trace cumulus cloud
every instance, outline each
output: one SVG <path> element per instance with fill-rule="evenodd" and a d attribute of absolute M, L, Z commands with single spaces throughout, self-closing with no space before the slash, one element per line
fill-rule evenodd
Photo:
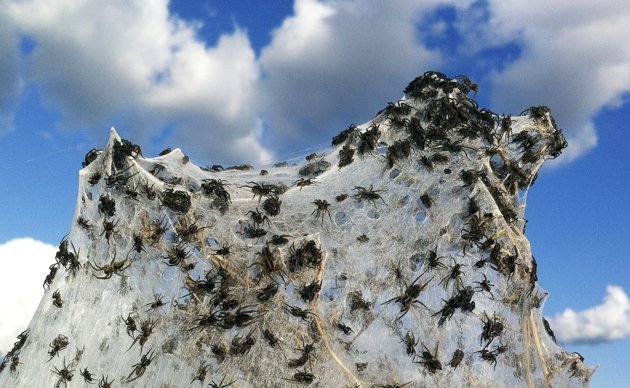
<path fill-rule="evenodd" d="M 551 326 L 558 340 L 564 343 L 591 343 L 615 340 L 630 336 L 630 298 L 620 286 L 607 285 L 606 294 L 601 304 L 582 311 L 577 312 L 569 308 L 548 319 Z"/>
<path fill-rule="evenodd" d="M 27 327 L 43 295 L 42 283 L 48 272 L 48 266 L 53 263 L 56 247 L 31 238 L 16 238 L 0 245 L 0 304 L 0 350 L 4 353 L 8 352 L 16 340 L 16 336 Z"/>
<path fill-rule="evenodd" d="M 624 39 L 630 35 L 630 10 L 622 0 L 534 2 L 504 1 L 403 0 L 395 2 L 360 2 L 348 0 L 295 0 L 293 13 L 271 32 L 271 42 L 256 55 L 245 30 L 237 25 L 210 45 L 199 36 L 200 22 L 185 20 L 169 12 L 168 0 L 98 2 L 85 0 L 9 0 L 0 4 L 0 81 L 4 87 L 0 91 L 0 126 L 9 127 L 21 80 L 36 84 L 43 101 L 61 112 L 63 127 L 103 130 L 115 125 L 140 143 L 163 137 L 168 146 L 179 146 L 202 159 L 261 163 L 288 152 L 323 143 L 347 125 L 370 119 L 386 102 L 399 98 L 406 83 L 425 71 L 461 63 L 461 73 L 481 67 L 492 85 L 492 110 L 516 113 L 532 105 L 548 105 L 570 141 L 562 160 L 573 160 L 597 145 L 597 132 L 592 118 L 603 108 L 621 103 L 623 95 L 630 90 L 630 50 Z M 424 44 L 427 35 L 443 35 L 441 43 L 450 38 L 448 21 L 430 17 L 445 7 L 456 7 L 459 43 L 456 51 Z M 495 65 L 485 51 L 507 45 L 519 46 L 519 55 Z M 16 49 L 19 36 L 28 36 L 35 44 L 31 53 L 21 53 Z M 455 56 L 446 61 L 445 53 Z"/>
<path fill-rule="evenodd" d="M 426 49 L 418 38 L 417 24 L 426 11 L 436 6 L 438 2 L 403 1 L 376 5 L 371 2 L 296 0 L 293 13 L 272 34 L 272 42 L 261 51 L 260 63 L 264 77 L 260 84 L 260 95 L 266 97 L 259 100 L 260 111 L 272 130 L 270 140 L 282 150 L 312 144 L 347 127 L 352 119 L 358 124 L 371 118 L 374 113 L 381 109 L 386 101 L 400 98 L 403 89 L 409 81 L 430 68 L 437 67 L 442 60 L 439 52 Z"/>
<path fill-rule="evenodd" d="M 13 112 L 20 94 L 20 79 L 18 67 L 19 61 L 19 54 L 17 45 L 18 39 L 17 35 L 10 29 L 10 25 L 0 12 L 0 53 L 1 51 L 0 60 L 0 90 L 0 134 L 8 132 L 13 128 Z"/>
<path fill-rule="evenodd" d="M 499 111 L 516 112 L 530 106 L 543 104 L 549 106 L 570 143 L 563 160 L 570 161 L 596 146 L 597 138 L 593 118 L 602 108 L 620 104 L 623 95 L 630 91 L 630 51 L 626 40 L 630 33 L 630 9 L 624 0 L 609 0 L 594 2 L 586 0 L 549 2 L 544 0 L 537 0 L 530 2 L 491 0 L 487 3 L 487 20 L 481 23 L 469 24 L 463 22 L 461 26 L 463 35 L 471 32 L 475 38 L 469 46 L 480 52 L 483 48 L 494 47 L 511 42 L 517 43 L 521 48 L 520 56 L 502 69 L 498 69 L 490 76 L 493 86 L 493 108 Z"/>
<path fill-rule="evenodd" d="M 53 2 L 41 0 L 6 1 L 0 13 L 20 33 L 30 37 L 36 45 L 26 59 L 25 79 L 37 84 L 44 101 L 62 112 L 64 126 L 102 130 L 118 122 L 126 122 L 139 143 L 159 134 L 168 126 L 175 127 L 178 146 L 199 151 L 203 143 L 203 154 L 225 157 L 239 148 L 243 138 L 252 138 L 257 131 L 257 118 L 252 108 L 253 84 L 258 78 L 256 58 L 246 33 L 236 26 L 233 32 L 220 35 L 217 45 L 210 47 L 197 36 L 198 24 L 188 22 L 169 14 L 167 0 L 102 2 L 63 0 Z M 268 152 L 260 146 L 241 156 L 253 161 L 268 157 Z"/>
<path fill-rule="evenodd" d="M 244 157 L 250 162 L 269 161 L 273 156 L 271 149 L 282 152 L 318 142 L 355 121 L 367 120 L 389 100 L 397 99 L 408 81 L 442 61 L 439 53 L 425 48 L 418 38 L 417 24 L 424 13 L 443 1 L 433 0 L 420 3 L 411 0 L 379 5 L 345 0 L 337 1 L 295 0 L 294 10 L 272 34 L 272 41 L 257 58 L 245 31 L 237 26 L 233 32 L 222 34 L 212 48 L 198 36 L 199 22 L 187 21 L 169 13 L 167 0 L 117 2 L 23 0 L 6 2 L 0 12 L 15 30 L 36 42 L 33 51 L 23 58 L 27 65 L 24 76 L 28 82 L 36 83 L 45 102 L 62 112 L 62 127 L 101 129 L 120 122 L 127 123 L 137 142 L 143 142 L 169 128 L 172 136 L 166 140 L 208 159 L 238 160 Z"/>

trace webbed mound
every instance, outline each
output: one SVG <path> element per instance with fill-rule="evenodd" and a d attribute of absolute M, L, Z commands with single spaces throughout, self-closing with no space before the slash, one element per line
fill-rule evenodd
<path fill-rule="evenodd" d="M 365 125 L 351 126 L 333 138 L 332 148 L 310 155 L 299 164 L 280 163 L 261 171 L 245 168 L 199 168 L 177 149 L 156 158 L 143 158 L 139 147 L 120 138 L 113 129 L 106 149 L 89 153 L 81 171 L 74 227 L 62 245 L 44 285 L 47 291 L 24 337 L 6 359 L 9 367 L 0 374 L 0 386 L 44 386 L 78 380 L 114 381 L 114 386 L 186 386 L 213 381 L 215 386 L 268 387 L 302 383 L 325 387 L 374 386 L 586 386 L 592 372 L 577 355 L 569 355 L 555 344 L 540 310 L 544 294 L 536 282 L 536 265 L 524 234 L 524 205 L 519 202 L 545 159 L 558 156 L 566 144 L 546 107 L 532 107 L 517 117 L 500 116 L 479 107 L 467 94 L 477 87 L 464 77 L 452 79 L 431 71 L 409 83 L 402 100 L 389 104 Z"/>

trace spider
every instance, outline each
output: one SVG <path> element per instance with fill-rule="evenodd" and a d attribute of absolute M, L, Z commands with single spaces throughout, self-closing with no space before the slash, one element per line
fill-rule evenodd
<path fill-rule="evenodd" d="M 108 244 L 112 235 L 113 234 L 114 234 L 119 231 L 115 229 L 118 224 L 120 220 L 117 220 L 116 222 L 104 220 L 103 223 L 103 232 L 98 236 L 102 236 L 104 233 Z"/>
<path fill-rule="evenodd" d="M 256 265 L 262 267 L 262 272 L 268 276 L 273 280 L 271 274 L 275 272 L 279 272 L 281 277 L 284 282 L 284 275 L 286 275 L 284 271 L 281 267 L 281 263 L 276 259 L 275 251 L 271 250 L 268 244 L 266 244 L 261 251 L 256 253 L 256 256 L 259 256 L 261 260 L 254 263 L 249 267 Z"/>
<path fill-rule="evenodd" d="M 53 301 L 53 305 L 58 308 L 61 308 L 63 304 L 63 301 L 60 294 L 58 290 L 57 290 L 53 293 L 52 297 Z"/>
<path fill-rule="evenodd" d="M 467 76 L 463 75 L 459 75 L 453 78 L 458 81 L 460 90 L 465 94 L 468 94 L 472 90 L 475 96 L 478 92 L 478 86 L 477 84 L 472 82 Z"/>
<path fill-rule="evenodd" d="M 440 258 L 443 258 L 443 256 L 437 256 L 437 254 L 435 250 L 429 250 L 427 255 L 424 259 L 427 265 L 427 270 L 431 270 L 431 271 L 438 268 L 447 268 L 444 264 L 439 261 Z"/>
<path fill-rule="evenodd" d="M 553 343 L 557 343 L 557 341 L 555 335 L 555 334 L 551 328 L 549 323 L 543 316 L 543 325 L 546 332 L 552 339 L 555 342 Z"/>
<path fill-rule="evenodd" d="M 150 307 L 146 310 L 147 312 L 151 310 L 156 310 L 165 305 L 165 303 L 163 301 L 163 296 L 161 295 L 155 295 L 155 300 L 156 301 L 145 304 L 144 307 L 148 306 Z"/>
<path fill-rule="evenodd" d="M 228 256 L 229 256 L 231 252 L 230 249 L 233 246 L 227 243 L 223 243 L 220 248 L 215 251 L 215 255 Z"/>
<path fill-rule="evenodd" d="M 250 238 L 255 239 L 253 238 L 259 239 L 267 234 L 267 231 L 261 228 L 251 227 L 247 226 L 244 230 L 244 233 L 247 238 Z"/>
<path fill-rule="evenodd" d="M 168 255 L 162 257 L 168 260 L 167 265 L 170 266 L 178 266 L 192 255 L 192 253 L 186 251 L 185 247 L 181 244 L 177 244 L 171 251 L 167 251 Z"/>
<path fill-rule="evenodd" d="M 497 355 L 496 351 L 491 351 L 484 348 L 484 349 L 481 350 L 474 353 L 480 353 L 480 355 L 481 359 L 485 360 L 493 364 L 493 368 L 496 368 L 497 362 L 496 355 Z"/>
<path fill-rule="evenodd" d="M 345 324 L 341 321 L 337 321 L 336 323 L 335 321 L 335 327 L 341 331 L 346 335 L 348 335 L 354 332 L 354 331 L 352 328 Z"/>
<path fill-rule="evenodd" d="M 310 366 L 311 358 L 317 358 L 314 345 L 314 342 L 310 344 L 303 343 L 303 347 L 295 350 L 300 351 L 301 355 L 297 359 L 293 359 L 289 361 L 289 367 L 296 368 L 304 365 L 308 362 Z"/>
<path fill-rule="evenodd" d="M 116 261 L 116 255 L 114 255 L 111 262 L 102 266 L 99 266 L 88 261 L 88 263 L 94 270 L 103 272 L 105 276 L 97 276 L 94 274 L 92 275 L 98 279 L 110 279 L 114 274 L 122 277 L 126 276 L 120 273 L 125 270 L 131 266 L 131 263 L 127 264 L 127 259 L 119 261 Z"/>
<path fill-rule="evenodd" d="M 48 353 L 51 356 L 48 361 L 50 361 L 54 356 L 58 356 L 59 351 L 60 351 L 66 348 L 69 343 L 68 339 L 65 335 L 59 334 L 52 342 L 49 346 L 51 348 Z"/>
<path fill-rule="evenodd" d="M 127 318 L 128 319 L 124 319 L 121 315 L 121 318 L 125 324 L 126 326 L 127 334 L 132 338 L 134 338 L 134 334 L 137 329 L 136 323 L 130 313 Z"/>
<path fill-rule="evenodd" d="M 105 181 L 108 188 L 114 187 L 119 188 L 125 186 L 130 178 L 137 174 L 128 175 L 127 172 L 131 166 L 123 170 L 114 174 L 106 176 Z"/>
<path fill-rule="evenodd" d="M 85 369 L 81 371 L 81 375 L 84 379 L 86 383 L 91 384 L 94 382 L 94 374 L 91 374 L 86 367 Z"/>
<path fill-rule="evenodd" d="M 358 129 L 355 124 L 351 124 L 348 128 L 344 130 L 340 133 L 332 138 L 332 145 L 335 146 L 341 144 L 341 143 L 346 141 L 354 132 L 358 130 Z"/>
<path fill-rule="evenodd" d="M 358 150 L 359 155 L 363 155 L 371 151 L 376 149 L 377 143 L 379 138 L 381 134 L 377 126 L 373 125 L 368 129 L 364 132 L 359 135 L 359 141 L 357 150 Z"/>
<path fill-rule="evenodd" d="M 330 217 L 329 218 L 332 223 L 332 220 L 331 215 L 329 210 L 330 204 L 326 200 L 316 199 L 311 203 L 317 206 L 316 207 L 316 208 L 312 213 L 313 216 L 314 214 L 316 219 L 321 217 L 321 224 L 323 227 L 323 222 L 325 214 L 326 214 Z"/>
<path fill-rule="evenodd" d="M 427 209 L 431 207 L 434 203 L 433 199 L 430 197 L 428 193 L 424 193 L 420 198 L 422 203 Z"/>
<path fill-rule="evenodd" d="M 287 304 L 285 304 L 284 308 L 287 312 L 296 317 L 300 318 L 305 321 L 308 317 L 309 315 L 316 316 L 316 314 L 307 309 L 302 309 L 296 306 L 292 306 Z"/>
<path fill-rule="evenodd" d="M 64 238 L 61 242 L 59 246 L 59 251 L 56 253 L 55 258 L 58 264 L 61 264 L 63 267 L 72 272 L 73 276 L 76 274 L 76 270 L 80 268 L 81 265 L 78 259 L 79 253 L 71 242 L 72 251 L 68 251 L 68 240 Z"/>
<path fill-rule="evenodd" d="M 335 199 L 337 202 L 341 202 L 345 200 L 346 198 L 347 200 L 348 195 L 344 193 L 342 194 L 340 194 L 335 197 Z"/>
<path fill-rule="evenodd" d="M 166 215 L 161 220 L 152 222 L 148 225 L 148 229 L 150 244 L 152 246 L 161 240 L 162 236 L 167 230 L 167 226 L 165 222 Z"/>
<path fill-rule="evenodd" d="M 346 166 L 350 164 L 354 161 L 354 157 L 355 151 L 351 146 L 346 144 L 339 151 L 339 157 L 338 168 L 341 168 Z"/>
<path fill-rule="evenodd" d="M 370 240 L 368 236 L 364 233 L 360 235 L 357 238 L 358 241 L 364 243 L 369 241 Z"/>
<path fill-rule="evenodd" d="M 412 356 L 414 356 L 416 353 L 415 347 L 417 346 L 420 340 L 416 340 L 414 334 L 410 331 L 408 331 L 405 336 L 402 342 L 404 342 L 406 347 L 406 351 L 407 355 Z"/>
<path fill-rule="evenodd" d="M 217 363 L 221 363 L 225 360 L 227 351 L 226 352 L 225 345 L 221 343 L 219 344 L 212 344 L 210 348 L 213 355 L 216 359 Z"/>
<path fill-rule="evenodd" d="M 99 382 L 98 388 L 111 388 L 111 384 L 115 381 L 114 380 L 110 381 L 108 381 L 108 376 L 102 376 L 101 380 Z"/>
<path fill-rule="evenodd" d="M 149 200 L 153 200 L 156 198 L 156 194 L 154 190 L 153 189 L 154 184 L 151 184 L 150 187 L 148 182 L 146 182 L 140 185 L 144 193 Z"/>
<path fill-rule="evenodd" d="M 141 347 L 140 351 L 141 353 L 144 345 L 152 333 L 155 326 L 156 322 L 150 319 L 142 321 L 140 330 L 140 334 L 134 338 L 134 340 L 128 350 L 137 342 L 139 343 Z"/>
<path fill-rule="evenodd" d="M 115 200 L 113 199 L 108 195 L 100 195 L 99 200 L 98 211 L 108 217 L 113 217 L 115 214 Z"/>
<path fill-rule="evenodd" d="M 261 201 L 263 196 L 268 196 L 272 194 L 279 195 L 279 187 L 275 185 L 271 184 L 261 183 L 251 181 L 249 182 L 245 182 L 249 185 L 239 186 L 242 188 L 249 188 L 252 192 L 254 194 L 252 198 L 253 199 L 257 196 L 259 197 L 258 204 Z"/>
<path fill-rule="evenodd" d="M 82 167 L 84 168 L 86 167 L 96 159 L 102 152 L 102 150 L 94 148 L 93 148 L 86 154 L 84 158 L 84 162 L 82 162 Z"/>
<path fill-rule="evenodd" d="M 250 305 L 244 306 L 238 308 L 234 313 L 230 312 L 222 312 L 217 316 L 224 321 L 219 326 L 224 329 L 230 329 L 236 325 L 238 327 L 245 327 L 257 322 L 264 313 L 256 315 L 257 311 L 249 308 L 256 306 L 254 305 Z"/>
<path fill-rule="evenodd" d="M 277 195 L 270 195 L 263 203 L 263 208 L 268 215 L 272 216 L 276 216 L 280 213 L 282 201 L 280 201 Z"/>
<path fill-rule="evenodd" d="M 134 158 L 138 155 L 142 155 L 140 147 L 138 145 L 134 144 L 127 140 L 121 138 L 121 141 L 115 140 L 112 148 L 113 152 L 112 160 L 115 167 L 119 170 L 124 169 L 127 164 L 127 158 L 130 157 Z"/>
<path fill-rule="evenodd" d="M 478 284 L 476 291 L 483 291 L 487 292 L 491 295 L 492 299 L 494 299 L 493 292 L 492 294 L 491 287 L 495 285 L 491 283 L 484 273 L 483 275 L 482 273 L 483 279 L 482 281 L 476 281 L 473 283 Z"/>
<path fill-rule="evenodd" d="M 454 352 L 452 357 L 450 361 L 447 365 L 451 366 L 453 368 L 457 368 L 457 367 L 461 362 L 462 361 L 464 356 L 464 352 L 460 349 L 456 349 Z"/>
<path fill-rule="evenodd" d="M 301 295 L 302 300 L 306 302 L 310 302 L 313 301 L 321 289 L 322 282 L 321 280 L 318 282 L 314 280 L 314 281 L 307 285 L 299 289 L 300 297 Z"/>
<path fill-rule="evenodd" d="M 154 354 L 154 350 L 150 350 L 145 354 L 141 356 L 140 362 L 131 366 L 134 368 L 131 373 L 127 376 L 126 381 L 128 383 L 142 377 L 146 370 L 146 369 L 157 355 Z M 130 377 L 135 374 L 136 376 L 133 378 Z"/>
<path fill-rule="evenodd" d="M 504 327 L 503 323 L 493 314 L 492 320 L 485 311 L 484 314 L 485 320 L 483 321 L 484 325 L 480 339 L 480 343 L 484 343 L 482 342 L 487 340 L 486 347 L 492 342 L 494 338 L 500 336 L 503 331 Z"/>
<path fill-rule="evenodd" d="M 300 187 L 300 192 L 303 187 L 312 185 L 316 185 L 319 183 L 313 178 L 309 178 L 307 179 L 301 178 L 292 183 L 296 186 Z"/>
<path fill-rule="evenodd" d="M 460 288 L 463 286 L 461 278 L 463 274 L 461 270 L 462 267 L 467 266 L 464 264 L 456 263 L 451 268 L 450 272 L 440 281 L 440 284 L 444 286 L 444 288 L 448 288 L 449 283 L 452 281 L 455 283 L 456 288 Z"/>
<path fill-rule="evenodd" d="M 256 338 L 253 336 L 255 329 L 251 329 L 245 337 L 241 337 L 237 335 L 233 338 L 231 345 L 230 353 L 233 355 L 244 355 L 248 353 L 256 342 Z"/>
<path fill-rule="evenodd" d="M 263 332 L 263 336 L 264 338 L 272 348 L 275 348 L 280 346 L 280 340 L 268 329 L 264 329 Z"/>
<path fill-rule="evenodd" d="M 183 214 L 187 213 L 191 206 L 191 198 L 189 194 L 184 191 L 168 189 L 169 190 L 164 191 L 160 197 L 161 203 L 172 211 Z"/>
<path fill-rule="evenodd" d="M 401 305 L 401 310 L 400 308 L 401 315 L 396 318 L 397 321 L 404 316 L 408 312 L 413 303 L 418 303 L 428 309 L 428 307 L 422 302 L 416 299 L 419 295 L 428 285 L 433 278 L 429 279 L 426 283 L 417 283 L 419 279 L 423 274 L 421 274 L 409 285 L 408 285 L 403 294 L 399 296 L 393 298 L 382 303 L 382 305 L 391 303 L 392 302 L 399 302 Z"/>
<path fill-rule="evenodd" d="M 368 310 L 371 308 L 372 304 L 364 299 L 361 292 L 359 291 L 355 291 L 350 294 L 350 309 L 351 311 L 360 310 Z"/>
<path fill-rule="evenodd" d="M 278 291 L 278 285 L 274 282 L 275 283 L 270 283 L 259 291 L 256 296 L 258 301 L 263 302 L 265 302 L 272 298 Z"/>
<path fill-rule="evenodd" d="M 453 153 L 463 152 L 465 156 L 468 160 L 471 160 L 466 151 L 466 149 L 470 150 L 474 150 L 475 149 L 467 146 L 465 146 L 461 145 L 461 141 L 455 142 L 446 141 L 441 144 L 440 145 L 440 149 L 441 149 L 448 152 Z"/>
<path fill-rule="evenodd" d="M 371 202 L 376 208 L 376 200 L 380 199 L 386 206 L 385 202 L 379 193 L 387 191 L 385 190 L 373 190 L 373 185 L 370 184 L 369 188 L 367 189 L 361 186 L 355 186 L 354 189 L 357 193 L 352 196 L 358 201 L 364 201 Z"/>
<path fill-rule="evenodd" d="M 397 116 L 404 115 L 409 115 L 413 107 L 403 102 L 392 103 L 394 102 L 388 102 L 386 107 L 377 113 L 377 116 L 384 112 L 386 116 L 387 115 L 393 115 Z"/>
<path fill-rule="evenodd" d="M 421 360 L 417 362 L 413 361 L 424 366 L 430 373 L 434 374 L 438 370 L 442 370 L 442 366 L 440 362 L 437 357 L 438 350 L 438 346 L 437 344 L 433 355 L 428 348 L 423 343 L 424 350 L 420 356 Z"/>
<path fill-rule="evenodd" d="M 483 170 L 477 171 L 470 169 L 472 170 L 461 170 L 460 175 L 464 184 L 464 185 L 460 187 L 457 191 L 458 191 L 465 187 L 469 187 L 475 184 L 478 179 L 482 179 L 482 180 L 486 179 L 486 174 Z"/>
<path fill-rule="evenodd" d="M 156 163 L 153 167 L 149 172 L 152 175 L 157 177 L 162 171 L 166 170 L 166 166 L 160 163 Z"/>
<path fill-rule="evenodd" d="M 220 327 L 221 323 L 221 318 L 215 310 L 214 306 L 211 311 L 206 315 L 199 315 L 195 322 L 197 325 L 192 327 L 188 330 L 190 331 L 206 327 L 213 326 Z"/>
<path fill-rule="evenodd" d="M 206 271 L 205 279 L 193 280 L 189 274 L 186 280 L 186 285 L 190 292 L 182 297 L 183 298 L 195 294 L 199 293 L 203 293 L 212 294 L 215 290 L 216 287 L 215 278 L 211 271 Z"/>
<path fill-rule="evenodd" d="M 19 357 L 18 355 L 14 355 L 9 359 L 11 360 L 10 371 L 13 374 L 15 374 L 17 370 L 17 366 L 23 363 L 19 362 Z"/>
<path fill-rule="evenodd" d="M 144 252 L 146 251 L 144 246 L 143 239 L 142 235 L 134 232 L 133 235 L 133 241 L 132 250 L 134 250 L 138 253 Z"/>
<path fill-rule="evenodd" d="M 288 263 L 289 271 L 293 272 L 305 265 L 311 267 L 319 266 L 323 257 L 322 251 L 316 246 L 315 240 L 310 240 L 307 242 L 302 244 L 300 247 L 296 248 L 294 244 L 288 249 Z"/>
<path fill-rule="evenodd" d="M 288 241 L 287 237 L 292 237 L 289 235 L 276 235 L 274 234 L 271 239 L 271 244 L 276 245 L 283 245 L 289 242 Z"/>
<path fill-rule="evenodd" d="M 471 300 L 474 294 L 474 290 L 469 286 L 465 287 L 465 288 L 458 290 L 457 294 L 453 296 L 447 300 L 442 300 L 446 303 L 443 308 L 437 312 L 432 316 L 441 315 L 441 316 L 438 322 L 438 326 L 442 326 L 445 322 L 451 318 L 457 308 L 459 308 L 463 311 L 473 311 L 475 307 L 475 302 Z"/>
<path fill-rule="evenodd" d="M 411 155 L 411 145 L 409 140 L 399 140 L 394 143 L 388 147 L 387 152 L 385 158 L 386 159 L 388 168 L 393 168 L 395 164 L 396 160 L 407 158 Z"/>
<path fill-rule="evenodd" d="M 254 211 L 249 211 L 244 215 L 250 215 L 251 213 L 251 217 L 254 222 L 254 227 L 263 226 L 265 221 L 266 221 L 268 226 L 272 226 L 270 224 L 270 219 L 256 208 L 256 210 Z"/>
<path fill-rule="evenodd" d="M 90 224 L 86 219 L 82 217 L 78 217 L 77 220 L 77 224 L 83 228 L 83 229 L 88 231 L 91 229 L 91 225 Z"/>
<path fill-rule="evenodd" d="M 60 379 L 57 384 L 58 387 L 63 381 L 66 386 L 67 386 L 67 382 L 72 380 L 73 374 L 73 370 L 69 370 L 67 365 L 65 364 L 65 360 L 64 358 L 63 367 L 60 371 L 57 367 L 52 367 L 55 369 L 50 371 L 56 374 L 60 377 Z"/>
<path fill-rule="evenodd" d="M 198 368 L 196 376 L 191 380 L 190 384 L 191 384 L 198 379 L 203 386 L 208 369 L 210 365 L 206 363 L 202 362 Z"/>
<path fill-rule="evenodd" d="M 177 233 L 180 240 L 180 241 L 185 242 L 190 242 L 195 235 L 197 235 L 200 230 L 210 227 L 208 226 L 200 227 L 196 225 L 197 224 L 193 222 L 192 224 L 187 227 L 184 227 L 184 225 L 181 225 L 181 230 L 176 230 Z"/>
<path fill-rule="evenodd" d="M 288 381 L 307 384 L 307 385 L 310 384 L 314 381 L 315 377 L 312 373 L 305 372 L 307 370 L 301 371 L 298 370 L 298 372 L 294 373 L 293 378 L 289 379 L 287 378 L 283 378 L 283 379 Z"/>

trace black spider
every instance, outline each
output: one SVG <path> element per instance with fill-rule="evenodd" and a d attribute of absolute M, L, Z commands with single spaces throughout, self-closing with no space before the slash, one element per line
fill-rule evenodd
<path fill-rule="evenodd" d="M 332 220 L 331 215 L 329 210 L 330 204 L 326 200 L 316 199 L 312 202 L 316 207 L 316 209 L 311 213 L 315 215 L 315 218 L 320 218 L 321 216 L 321 225 L 323 226 L 324 217 L 326 214 L 328 215 L 331 222 L 332 222 Z"/>
<path fill-rule="evenodd" d="M 367 202 L 371 202 L 376 207 L 376 200 L 381 200 L 386 206 L 385 202 L 379 193 L 385 192 L 387 190 L 374 190 L 372 185 L 370 184 L 369 189 L 361 186 L 355 186 L 354 189 L 357 193 L 352 196 L 358 201 L 362 200 Z"/>
<path fill-rule="evenodd" d="M 116 211 L 115 206 L 115 200 L 108 195 L 101 195 L 99 198 L 98 212 L 103 214 L 107 217 L 112 217 L 114 216 Z"/>

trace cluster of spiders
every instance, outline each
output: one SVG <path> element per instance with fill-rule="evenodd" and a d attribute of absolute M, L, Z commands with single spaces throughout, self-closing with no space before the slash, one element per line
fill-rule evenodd
<path fill-rule="evenodd" d="M 202 231 L 207 227 L 193 205 L 202 200 L 222 214 L 229 212 L 236 186 L 223 179 L 211 178 L 195 181 L 173 175 L 166 164 L 155 162 L 149 172 L 159 181 L 143 179 L 131 160 L 142 154 L 139 147 L 125 140 L 115 140 L 111 152 L 111 173 L 94 172 L 87 180 L 90 186 L 100 185 L 103 194 L 92 200 L 101 221 L 88 220 L 85 212 L 75 220 L 80 230 L 110 247 L 108 256 L 85 260 L 85 271 L 98 281 L 130 277 L 132 262 L 146 256 L 156 257 L 161 265 L 183 271 L 185 291 L 176 301 L 157 294 L 139 310 L 120 316 L 119 323 L 131 338 L 128 350 L 139 344 L 140 358 L 122 382 L 129 383 L 143 378 L 159 355 L 153 347 L 145 353 L 143 349 L 154 345 L 154 332 L 160 329 L 160 316 L 166 309 L 182 307 L 188 318 L 185 332 L 204 340 L 213 339 L 207 345 L 219 364 L 229 357 L 244 357 L 264 340 L 273 352 L 286 346 L 278 329 L 264 324 L 280 289 L 299 276 L 301 280 L 292 284 L 298 305 L 283 303 L 281 311 L 290 319 L 304 324 L 302 340 L 286 363 L 295 372 L 284 380 L 293 383 L 309 384 L 316 380 L 311 364 L 317 359 L 320 340 L 316 322 L 319 318 L 312 307 L 323 288 L 321 277 L 307 277 L 322 270 L 323 252 L 314 239 L 292 240 L 292 236 L 283 234 L 274 220 L 283 213 L 283 195 L 289 188 L 285 184 L 249 181 L 237 188 L 251 191 L 253 206 L 239 216 L 247 223 L 242 230 L 243 241 L 256 247 L 253 264 L 237 269 L 229 262 L 242 250 L 231 240 L 212 247 L 207 266 L 200 275 L 193 275 L 206 237 Z M 392 262 L 396 291 L 380 305 L 395 311 L 394 325 L 399 325 L 422 308 L 443 328 L 455 314 L 471 314 L 480 295 L 493 299 L 500 296 L 484 268 L 497 271 L 510 279 L 522 268 L 529 274 L 530 292 L 536 285 L 536 263 L 525 265 L 518 252 L 510 249 L 497 233 L 497 219 L 501 217 L 511 226 L 519 222 L 519 213 L 512 204 L 511 196 L 531 183 L 527 168 L 548 153 L 555 158 L 566 144 L 560 132 L 550 138 L 523 133 L 512 134 L 511 119 L 478 107 L 467 95 L 478 87 L 463 75 L 451 80 L 440 73 L 429 72 L 408 84 L 405 93 L 409 99 L 430 98 L 424 112 L 418 112 L 410 102 L 390 103 L 378 114 L 372 125 L 363 131 L 352 125 L 332 139 L 333 146 L 339 146 L 339 169 L 355 163 L 355 154 L 362 160 L 379 152 L 386 169 L 394 169 L 417 155 L 417 166 L 433 173 L 450 159 L 498 156 L 489 170 L 463 170 L 455 175 L 462 183 L 456 189 L 471 191 L 460 236 L 463 256 L 480 255 L 480 260 L 473 264 L 439 256 L 439 249 L 425 252 L 423 273 L 412 276 Z M 307 211 L 311 224 L 327 228 L 334 223 L 331 211 L 348 198 L 369 208 L 387 207 L 385 186 L 368 183 L 331 198 L 313 198 Z M 429 348 L 409 330 L 402 340 L 407 355 L 425 371 L 434 375 L 447 366 L 457 368 L 465 359 L 464 349 L 456 349 L 448 363 L 439 356 L 439 343 Z M 481 350 L 471 352 L 496 367 L 498 357 L 508 349 L 501 341 L 505 319 L 493 312 L 491 317 L 484 311 L 479 335 Z M 75 276 L 81 268 L 80 251 L 64 237 L 43 286 L 50 288 L 60 267 Z M 149 220 L 143 229 L 131 231 L 121 214 L 145 198 L 166 214 L 161 219 Z M 300 170 L 301 177 L 293 182 L 293 191 L 307 193 L 321 184 L 317 178 L 330 164 L 320 155 L 312 154 L 307 157 L 308 165 Z M 423 293 L 434 279 L 447 293 L 438 309 L 432 310 L 422 301 Z M 497 214 L 485 211 L 473 195 L 477 187 L 486 187 L 499 207 Z M 348 294 L 349 312 L 368 312 L 374 305 L 357 290 Z M 331 325 L 338 337 L 350 336 L 358 327 L 345 317 L 335 317 Z M 417 200 L 429 212 L 443 205 L 433 191 L 425 191 Z M 554 123 L 546 107 L 535 107 L 523 112 L 538 122 Z M 60 334 L 51 342 L 49 353 L 51 360 L 68 346 L 68 338 Z M 53 370 L 61 383 L 71 381 L 74 370 L 64 359 L 62 366 Z M 12 374 L 19 370 L 19 347 L 4 360 L 0 372 L 9 361 Z M 204 384 L 211 364 L 202 362 L 192 380 Z M 85 157 L 84 168 L 98 162 L 105 151 L 91 150 Z M 382 143 L 383 128 L 381 124 L 396 132 L 399 137 L 389 145 Z M 519 164 L 505 157 L 504 147 L 517 149 L 525 163 Z M 227 387 L 237 382 L 224 375 L 218 384 L 212 380 L 211 387 Z M 87 384 L 97 382 L 86 366 L 80 373 Z M 64 303 L 58 290 L 52 296 L 54 306 L 61 308 Z M 215 332 L 231 334 L 227 344 L 216 338 Z M 108 387 L 113 383 L 103 376 L 98 387 Z M 369 247 L 367 234 L 362 234 L 356 239 Z M 206 171 L 215 174 L 226 169 L 214 166 Z M 356 363 L 357 371 L 365 371 L 367 363 Z M 127 244 L 125 251 L 116 252 L 120 243 Z M 92 201 L 91 194 L 85 194 L 83 202 Z M 243 165 L 231 169 L 250 170 Z M 377 386 L 406 386 L 397 383 Z M 240 290 L 246 282 L 247 292 Z M 180 163 L 189 163 L 186 156 Z"/>

